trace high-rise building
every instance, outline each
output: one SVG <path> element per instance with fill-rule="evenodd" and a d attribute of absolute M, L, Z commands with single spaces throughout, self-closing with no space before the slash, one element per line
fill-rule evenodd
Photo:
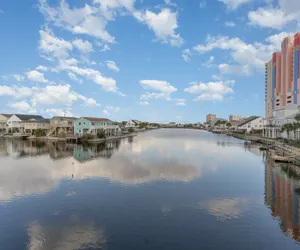
<path fill-rule="evenodd" d="M 216 115 L 217 114 L 208 114 L 206 117 L 206 122 L 211 124 L 215 122 L 217 120 Z"/>
<path fill-rule="evenodd" d="M 287 105 L 292 104 L 300 105 L 300 37 L 300 33 L 298 33 L 294 36 L 289 36 L 285 38 L 282 42 L 281 47 L 281 52 L 274 52 L 270 61 L 265 64 L 265 115 L 267 119 L 273 118 L 273 112 L 284 109 Z"/>
<path fill-rule="evenodd" d="M 237 116 L 230 114 L 229 119 L 230 122 L 236 121 L 240 121 L 241 119 L 241 117 L 239 116 Z"/>

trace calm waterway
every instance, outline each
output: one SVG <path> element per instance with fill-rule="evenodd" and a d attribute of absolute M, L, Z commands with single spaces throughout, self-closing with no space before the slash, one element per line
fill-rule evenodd
<path fill-rule="evenodd" d="M 300 171 L 296 168 L 274 166 L 258 148 L 245 145 L 243 141 L 198 130 L 170 129 L 161 129 L 142 133 L 132 139 L 87 147 L 54 143 L 49 144 L 25 141 L 0 140 L 0 249 L 11 250 L 25 249 L 32 250 L 106 249 L 115 250 L 159 250 L 240 249 L 267 250 L 300 249 Z"/>

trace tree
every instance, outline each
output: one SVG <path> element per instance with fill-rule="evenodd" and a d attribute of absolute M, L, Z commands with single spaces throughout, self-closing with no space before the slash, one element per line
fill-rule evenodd
<path fill-rule="evenodd" d="M 300 122 L 300 113 L 298 113 L 297 115 L 296 113 L 295 120 L 298 122 Z"/>
<path fill-rule="evenodd" d="M 105 132 L 102 128 L 101 130 L 98 130 L 97 133 L 97 138 L 101 139 L 105 139 L 106 137 Z"/>
<path fill-rule="evenodd" d="M 297 138 L 296 137 L 296 132 L 299 128 L 300 130 L 300 123 L 298 122 L 294 122 L 293 125 L 294 139 L 299 139 Z"/>
<path fill-rule="evenodd" d="M 226 125 L 227 128 L 231 127 L 233 125 L 229 122 L 227 122 Z"/>
<path fill-rule="evenodd" d="M 281 129 L 281 132 L 285 132 L 286 131 L 288 139 L 289 139 L 289 133 L 294 130 L 294 127 L 292 123 L 287 123 L 283 125 Z"/>
<path fill-rule="evenodd" d="M 45 130 L 40 129 L 36 129 L 33 133 L 33 135 L 38 136 L 36 137 L 41 137 L 46 135 L 46 134 Z"/>
<path fill-rule="evenodd" d="M 122 121 L 122 125 L 124 126 L 128 123 L 126 121 Z"/>
<path fill-rule="evenodd" d="M 130 127 L 128 130 L 129 133 L 133 133 L 134 132 L 134 128 Z"/>

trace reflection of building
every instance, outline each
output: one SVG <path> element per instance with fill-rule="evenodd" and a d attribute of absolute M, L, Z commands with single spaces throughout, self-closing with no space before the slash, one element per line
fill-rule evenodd
<path fill-rule="evenodd" d="M 66 158 L 73 156 L 73 153 L 74 145 L 67 144 L 63 142 L 52 142 L 48 144 L 50 157 L 55 160 Z"/>
<path fill-rule="evenodd" d="M 296 182 L 289 178 L 283 171 L 281 167 L 273 167 L 272 162 L 267 157 L 266 161 L 265 172 L 265 203 L 270 207 L 272 216 L 276 217 L 280 219 L 280 224 L 281 228 L 285 234 L 289 237 L 294 239 L 300 242 L 300 201 L 299 196 L 296 191 L 297 189 Z"/>
<path fill-rule="evenodd" d="M 100 157 L 105 158 L 110 158 L 113 154 L 115 150 L 119 148 L 121 141 L 115 140 L 117 141 L 110 141 L 110 142 L 93 145 L 83 146 L 78 146 L 74 148 L 73 155 L 74 159 L 78 160 L 80 162 L 84 162 L 95 159 Z"/>

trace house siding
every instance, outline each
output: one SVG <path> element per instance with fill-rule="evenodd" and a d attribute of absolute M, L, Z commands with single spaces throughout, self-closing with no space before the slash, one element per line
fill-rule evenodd
<path fill-rule="evenodd" d="M 92 123 L 88 120 L 84 118 L 81 118 L 77 119 L 74 123 L 74 132 L 76 135 L 80 135 L 87 132 L 91 127 L 92 125 Z"/>

